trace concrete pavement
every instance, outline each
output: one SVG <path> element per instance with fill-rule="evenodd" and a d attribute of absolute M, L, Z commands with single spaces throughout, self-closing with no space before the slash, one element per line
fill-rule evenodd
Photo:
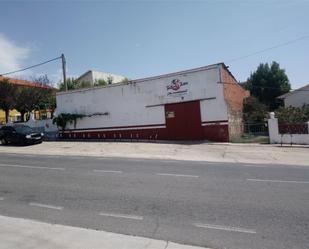
<path fill-rule="evenodd" d="M 306 249 L 309 242 L 308 236 L 309 230 L 309 167 L 298 166 L 203 162 L 167 160 L 154 160 L 69 156 L 0 155 L 0 215 L 39 220 L 45 222 L 106 231 L 144 237 L 183 244 L 214 248 L 245 249 L 269 249 Z"/>
<path fill-rule="evenodd" d="M 308 166 L 309 158 L 309 146 L 288 146 L 280 147 L 280 145 L 243 144 L 217 143 L 174 144 L 164 143 L 108 142 L 45 142 L 38 145 L 22 147 L 23 146 L 0 146 L 0 153 L 13 153 L 26 154 L 49 155 L 91 156 L 104 157 L 118 157 L 135 158 L 158 159 L 169 159 L 178 160 L 199 161 L 222 162 L 241 163 L 280 164 L 299 165 Z"/>
<path fill-rule="evenodd" d="M 34 221 L 24 219 L 0 216 L 0 249 L 72 249 L 83 249 L 87 248 L 92 249 L 146 249 L 202 249 L 204 248 L 178 244 L 167 241 L 157 240 L 135 236 L 131 236 L 107 232 L 53 224 L 50 224 Z"/>

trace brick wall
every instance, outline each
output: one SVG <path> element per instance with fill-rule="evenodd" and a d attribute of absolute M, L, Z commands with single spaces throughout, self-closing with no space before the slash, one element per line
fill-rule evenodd
<path fill-rule="evenodd" d="M 243 105 L 243 100 L 251 94 L 240 86 L 234 77 L 223 64 L 221 72 L 222 84 L 224 84 L 224 98 L 228 106 L 229 133 L 230 140 L 235 137 L 239 137 L 243 132 L 243 121 L 242 117 Z"/>

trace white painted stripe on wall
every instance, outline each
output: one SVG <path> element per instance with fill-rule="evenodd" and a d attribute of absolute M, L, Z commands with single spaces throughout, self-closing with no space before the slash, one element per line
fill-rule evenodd
<path fill-rule="evenodd" d="M 262 182 L 266 182 L 281 183 L 298 183 L 309 184 L 309 181 L 304 181 L 288 180 L 278 180 L 262 179 L 246 179 L 247 181 Z"/>
<path fill-rule="evenodd" d="M 166 128 L 166 126 L 147 126 L 143 127 L 139 127 L 125 128 L 120 128 L 102 129 L 95 129 L 97 128 L 85 130 L 80 130 L 64 131 L 64 133 L 70 133 L 74 132 L 79 133 L 96 132 L 113 131 L 118 131 L 131 130 L 154 129 L 162 128 Z"/>
<path fill-rule="evenodd" d="M 25 165 L 7 164 L 0 164 L 0 167 L 10 167 L 14 168 L 14 167 L 18 168 L 22 168 L 37 169 L 52 170 L 63 170 L 61 171 L 65 170 L 65 168 L 51 167 L 41 167 L 37 166 Z"/>
<path fill-rule="evenodd" d="M 139 220 L 143 220 L 143 216 L 139 216 L 133 215 L 124 214 L 108 213 L 100 213 L 99 215 L 108 217 L 121 218 L 130 219 Z"/>
<path fill-rule="evenodd" d="M 226 125 L 229 123 L 227 122 L 222 122 L 218 123 L 202 123 L 202 126 L 206 126 L 215 125 Z"/>
<path fill-rule="evenodd" d="M 256 231 L 251 229 L 239 228 L 240 227 L 223 226 L 211 224 L 208 224 L 196 223 L 193 225 L 199 228 L 211 229 L 227 231 L 232 232 L 238 232 L 243 233 L 256 234 Z"/>
<path fill-rule="evenodd" d="M 62 210 L 63 208 L 64 207 L 50 205 L 39 203 L 32 202 L 28 204 L 31 206 L 33 206 L 38 207 L 51 209 L 58 210 Z"/>

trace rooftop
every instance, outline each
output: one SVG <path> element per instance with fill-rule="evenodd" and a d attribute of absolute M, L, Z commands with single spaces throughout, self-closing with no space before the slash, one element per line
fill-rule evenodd
<path fill-rule="evenodd" d="M 35 87 L 47 89 L 56 89 L 52 87 L 47 85 L 44 85 L 40 83 L 32 81 L 25 80 L 13 78 L 8 77 L 0 76 L 0 81 L 3 80 L 7 80 L 10 82 L 8 83 L 19 85 L 33 87 Z"/>
<path fill-rule="evenodd" d="M 277 97 L 279 99 L 285 99 L 286 97 L 296 93 L 296 92 L 301 91 L 309 91 L 309 85 L 309 84 L 308 84 L 304 86 L 289 92 Z M 307 87 L 308 89 L 306 89 Z"/>

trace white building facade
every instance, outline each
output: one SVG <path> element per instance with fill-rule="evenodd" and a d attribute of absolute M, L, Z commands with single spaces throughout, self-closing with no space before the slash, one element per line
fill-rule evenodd
<path fill-rule="evenodd" d="M 107 82 L 111 79 L 112 83 L 119 83 L 126 79 L 124 76 L 115 74 L 97 71 L 93 70 L 89 70 L 76 79 L 79 82 L 83 82 L 90 83 L 93 85 L 99 80 L 103 80 Z"/>
<path fill-rule="evenodd" d="M 147 139 L 170 140 L 201 140 L 206 139 L 214 141 L 229 141 L 231 137 L 240 135 L 242 131 L 242 107 L 243 99 L 249 95 L 237 82 L 224 63 L 220 63 L 204 67 L 147 78 L 130 81 L 126 83 L 113 84 L 105 86 L 57 93 L 57 113 L 65 113 L 84 114 L 84 118 L 78 120 L 76 126 L 70 124 L 61 136 L 66 138 L 109 139 Z"/>
<path fill-rule="evenodd" d="M 278 97 L 278 98 L 283 100 L 284 102 L 284 106 L 287 107 L 291 106 L 294 107 L 301 107 L 304 105 L 309 105 L 309 84 L 305 86 L 283 95 Z"/>

